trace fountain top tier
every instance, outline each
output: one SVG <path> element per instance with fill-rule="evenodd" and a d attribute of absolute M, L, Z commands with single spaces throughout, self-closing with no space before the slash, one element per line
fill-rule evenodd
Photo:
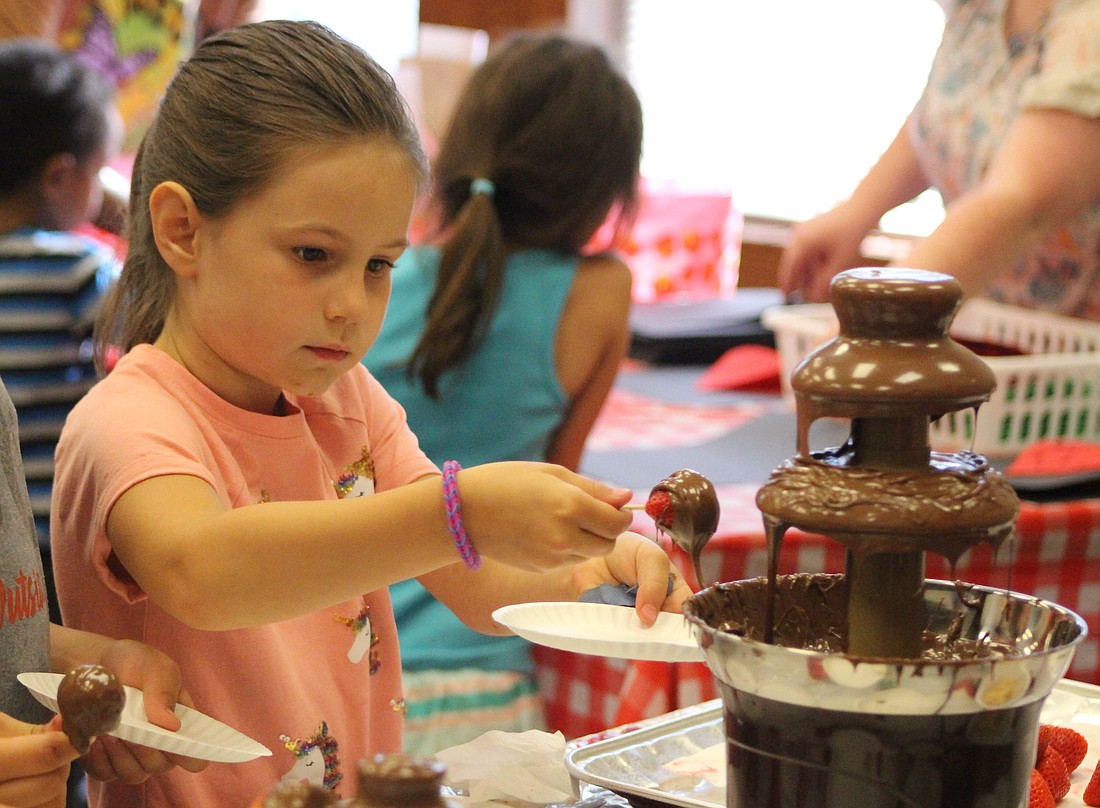
<path fill-rule="evenodd" d="M 924 415 L 934 418 L 953 411 L 976 406 L 988 399 L 995 386 L 995 376 L 986 363 L 948 335 L 948 328 L 961 302 L 961 287 L 952 276 L 927 271 L 883 268 L 850 270 L 837 276 L 830 289 L 831 301 L 839 321 L 840 335 L 811 353 L 795 370 L 791 382 L 801 409 L 809 409 L 808 416 L 873 417 Z"/>

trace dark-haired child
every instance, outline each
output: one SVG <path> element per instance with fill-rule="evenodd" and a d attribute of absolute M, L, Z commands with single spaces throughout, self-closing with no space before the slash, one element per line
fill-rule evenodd
<path fill-rule="evenodd" d="M 439 219 L 439 235 L 430 245 L 411 247 L 395 265 L 393 298 L 383 328 L 364 363 L 403 407 L 423 449 L 437 464 L 454 457 L 467 465 L 505 460 L 545 460 L 576 470 L 587 437 L 610 390 L 628 346 L 631 273 L 621 260 L 610 254 L 587 254 L 584 247 L 610 214 L 622 225 L 628 224 L 636 206 L 643 116 L 634 89 L 598 46 L 564 37 L 522 35 L 505 42 L 474 72 L 457 105 L 433 167 L 433 208 Z M 406 746 L 428 754 L 491 729 L 522 730 L 545 727 L 529 643 L 517 637 L 491 637 L 469 630 L 419 583 L 411 580 L 392 587 L 406 674 Z"/>

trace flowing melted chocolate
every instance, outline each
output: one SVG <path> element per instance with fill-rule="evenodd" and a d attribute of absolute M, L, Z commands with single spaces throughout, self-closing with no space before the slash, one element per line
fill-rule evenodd
<path fill-rule="evenodd" d="M 87 753 L 94 737 L 107 733 L 118 727 L 125 702 L 125 691 L 114 676 L 101 665 L 80 665 L 68 672 L 59 685 L 57 693 L 58 708 L 62 718 L 62 727 L 70 742 L 82 755 Z"/>
<path fill-rule="evenodd" d="M 682 469 L 666 477 L 651 490 L 650 495 L 660 492 L 668 493 L 670 500 L 669 506 L 654 519 L 658 529 L 664 532 L 691 557 L 696 578 L 700 586 L 705 586 L 700 570 L 700 553 L 717 530 L 720 508 L 714 486 L 706 476 L 689 469 Z"/>
<path fill-rule="evenodd" d="M 928 680 L 979 659 L 992 659 L 991 669 L 1029 652 L 1027 647 L 991 640 L 980 600 L 968 584 L 956 584 L 957 597 L 925 599 L 924 553 L 941 553 L 953 565 L 964 551 L 982 541 L 997 547 L 1011 534 L 1019 506 L 1014 490 L 979 455 L 930 451 L 927 431 L 932 420 L 983 403 L 996 383 L 988 366 L 947 334 L 961 299 L 961 288 L 951 276 L 914 270 L 862 269 L 840 273 L 829 290 L 840 325 L 840 336 L 809 354 L 792 375 L 798 418 L 797 454 L 775 470 L 756 498 L 768 532 L 768 576 L 709 587 L 684 604 L 687 617 L 707 625 L 701 640 L 712 668 L 729 676 L 722 650 L 736 647 L 740 666 L 765 655 L 721 634 L 846 658 L 854 664 L 884 661 Z M 1023 701 L 1003 711 L 993 708 L 953 714 L 884 711 L 873 701 L 858 709 L 818 705 L 730 685 L 720 675 L 728 748 L 730 804 L 745 808 L 797 805 L 801 808 L 838 808 L 856 805 L 933 807 L 1023 804 L 1034 759 L 1034 740 L 1041 700 Z M 845 574 L 777 574 L 780 541 L 791 526 L 841 541 L 847 550 Z M 809 431 L 815 420 L 827 417 L 850 419 L 851 435 L 842 447 L 810 452 Z M 1078 624 L 1067 618 L 1051 627 L 1051 644 Z M 796 681 L 768 693 L 800 692 Z"/>
<path fill-rule="evenodd" d="M 774 471 L 757 496 L 758 507 L 776 522 L 827 535 L 863 553 L 925 551 L 937 552 L 954 564 L 962 553 L 978 542 L 987 541 L 996 548 L 1011 534 L 1019 503 L 1015 491 L 981 456 L 966 451 L 955 454 L 932 452 L 924 466 L 899 469 L 858 464 L 850 441 L 842 447 L 791 458 Z"/>

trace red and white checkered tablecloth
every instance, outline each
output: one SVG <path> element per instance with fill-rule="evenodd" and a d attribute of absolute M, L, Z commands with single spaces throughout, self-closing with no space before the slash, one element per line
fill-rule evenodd
<path fill-rule="evenodd" d="M 757 417 L 764 409 L 761 405 L 727 406 L 710 406 L 664 402 L 624 390 L 613 389 L 586 443 L 586 451 L 594 451 L 680 448 L 699 445 L 715 439 Z"/>
<path fill-rule="evenodd" d="M 1017 521 L 1015 541 L 995 554 L 988 545 L 980 545 L 965 553 L 953 571 L 943 558 L 929 553 L 926 560 L 927 576 L 1005 587 L 1056 602 L 1081 614 L 1093 632 L 1078 647 L 1067 678 L 1100 684 L 1100 498 L 1096 499 L 1040 503 L 1024 501 Z M 704 663 L 672 663 L 629 661 L 576 654 L 537 646 L 535 654 L 551 727 L 573 738 L 633 723 L 718 696 L 712 675 Z M 754 500 L 760 484 L 716 484 L 722 511 L 718 531 L 701 555 L 702 572 L 709 582 L 737 580 L 767 574 L 767 552 L 762 519 Z M 790 529 L 782 541 L 778 572 L 843 572 L 846 555 L 842 544 L 822 536 Z M 633 419 L 633 429 L 603 435 L 607 446 L 617 446 L 612 434 L 622 435 L 623 448 L 662 446 L 676 437 L 664 428 L 671 405 L 650 400 L 645 403 L 645 415 Z M 664 541 L 665 545 L 690 581 L 696 586 L 687 554 Z M 633 529 L 654 537 L 653 522 L 639 512 Z M 722 429 L 726 430 L 754 416 L 736 408 Z M 623 422 L 621 409 L 602 429 Z M 687 445 L 682 440 L 667 444 L 670 448 Z"/>

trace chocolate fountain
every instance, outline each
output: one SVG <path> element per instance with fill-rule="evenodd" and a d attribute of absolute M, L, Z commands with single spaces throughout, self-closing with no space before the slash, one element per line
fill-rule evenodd
<path fill-rule="evenodd" d="M 756 806 L 1023 807 L 1033 764 L 1039 711 L 1087 630 L 1081 618 L 1058 605 L 988 587 L 924 580 L 924 553 L 937 552 L 953 564 L 964 551 L 982 541 L 998 547 L 1011 535 L 1019 503 L 1013 490 L 979 454 L 931 452 L 927 436 L 931 421 L 953 411 L 978 407 L 992 393 L 996 379 L 983 361 L 947 335 L 962 291 L 952 276 L 916 270 L 858 269 L 838 274 L 829 292 L 840 323 L 840 335 L 807 356 L 791 376 L 797 409 L 797 454 L 775 470 L 757 496 L 769 542 L 768 578 L 717 585 L 698 593 L 684 608 L 722 692 L 728 742 L 729 806 Z M 776 575 L 779 544 L 789 526 L 826 535 L 847 547 L 845 574 Z M 810 451 L 810 427 L 822 417 L 850 419 L 850 436 L 842 447 Z"/>

